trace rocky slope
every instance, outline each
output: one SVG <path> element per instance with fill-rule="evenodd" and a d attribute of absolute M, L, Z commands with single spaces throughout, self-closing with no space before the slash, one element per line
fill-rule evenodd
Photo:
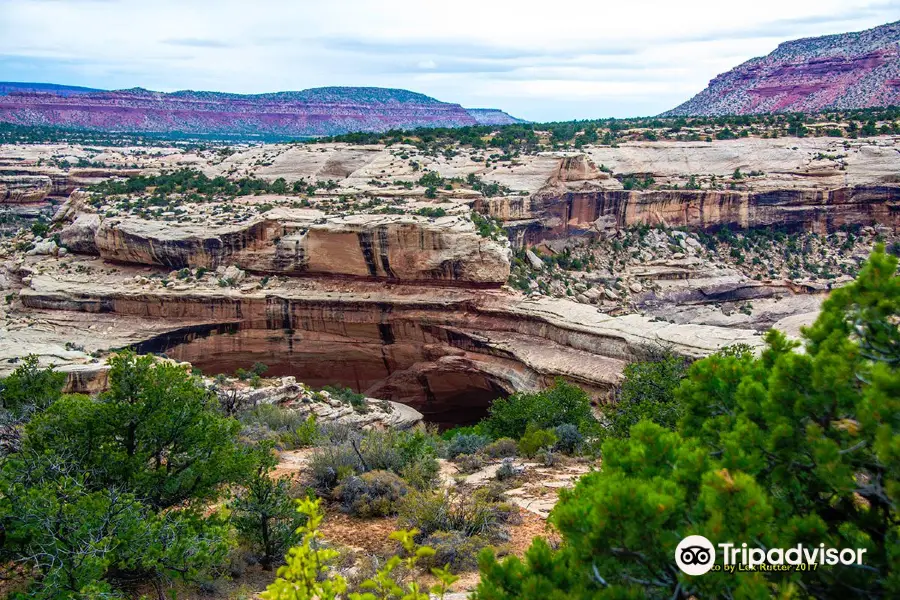
<path fill-rule="evenodd" d="M 695 115 L 751 114 L 775 112 L 812 112 L 831 109 L 847 109 L 899 105 L 900 98 L 900 22 L 893 22 L 866 31 L 795 40 L 783 43 L 769 55 L 752 59 L 712 80 L 706 89 L 685 103 L 667 112 L 662 116 Z"/>
<path fill-rule="evenodd" d="M 451 127 L 480 124 L 505 124 L 519 121 L 496 109 L 466 109 L 457 104 L 444 103 L 424 95 L 397 89 L 344 87 L 318 88 L 301 91 L 251 95 L 185 91 L 170 94 L 139 89 L 108 91 L 43 84 L 0 83 L 0 121 L 22 125 L 48 125 L 88 130 L 286 138 L 340 134 L 352 131 L 381 131 L 422 127 Z"/>

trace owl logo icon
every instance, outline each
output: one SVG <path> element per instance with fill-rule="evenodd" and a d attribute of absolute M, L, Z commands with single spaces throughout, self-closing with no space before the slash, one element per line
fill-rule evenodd
<path fill-rule="evenodd" d="M 701 575 L 706 573 L 711 569 L 715 562 L 715 550 L 713 545 L 705 536 L 692 535 L 684 538 L 678 545 L 675 551 L 675 559 L 678 566 L 683 572 L 689 575 Z"/>

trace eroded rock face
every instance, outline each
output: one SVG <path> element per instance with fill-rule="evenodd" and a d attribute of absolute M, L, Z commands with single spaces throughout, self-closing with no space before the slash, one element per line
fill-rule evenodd
<path fill-rule="evenodd" d="M 126 263 L 164 266 L 174 269 L 188 267 L 203 267 L 209 269 L 234 262 L 233 257 L 241 253 L 270 246 L 273 239 L 284 231 L 275 223 L 259 220 L 243 225 L 231 225 L 214 229 L 203 225 L 180 225 L 166 222 L 132 218 L 128 219 L 105 219 L 99 224 L 95 236 L 95 247 L 103 259 Z"/>
<path fill-rule="evenodd" d="M 500 291 L 459 288 L 439 289 L 397 284 L 389 288 L 376 282 L 329 283 L 307 280 L 286 280 L 274 287 L 244 291 L 217 287 L 209 277 L 184 289 L 156 286 L 132 275 L 124 267 L 80 283 L 73 268 L 56 276 L 34 274 L 17 299 L 29 310 L 42 312 L 43 318 L 117 324 L 110 334 L 87 332 L 98 344 L 121 345 L 120 338 L 135 319 L 142 325 L 160 324 L 154 332 L 146 329 L 128 337 L 139 351 L 160 353 L 191 363 L 208 373 L 231 372 L 259 362 L 269 365 L 268 375 L 296 377 L 312 387 L 339 384 L 371 396 L 408 404 L 434 422 L 459 422 L 461 412 L 476 421 L 494 398 L 514 392 L 539 390 L 559 376 L 585 387 L 600 403 L 612 399 L 626 361 L 642 357 L 648 345 L 669 343 L 684 355 L 698 357 L 733 343 L 761 344 L 759 336 L 752 330 L 684 324 L 680 326 L 635 314 L 614 318 L 591 306 L 565 300 L 527 299 Z"/>
<path fill-rule="evenodd" d="M 310 274 L 409 281 L 435 281 L 490 285 L 502 285 L 509 275 L 509 250 L 504 244 L 479 236 L 470 220 L 460 217 L 430 218 L 392 215 L 359 215 L 321 219 L 303 219 L 283 212 L 248 224 L 217 228 L 133 219 L 104 219 L 97 227 L 93 242 L 99 255 L 106 260 L 136 264 L 157 265 L 177 269 L 188 267 L 213 269 L 231 264 L 254 272 L 295 275 Z M 80 217 L 66 230 L 66 237 L 88 251 L 87 235 L 97 222 L 94 217 Z"/>
<path fill-rule="evenodd" d="M 801 140 L 736 140 L 732 143 L 627 143 L 615 148 L 585 146 L 583 153 L 542 152 L 490 167 L 467 156 L 400 155 L 396 148 L 339 144 L 258 146 L 225 158 L 170 149 L 136 156 L 110 149 L 102 160 L 121 166 L 136 163 L 147 174 L 191 165 L 212 177 L 229 173 L 289 181 L 330 182 L 302 195 L 267 194 L 199 202 L 181 198 L 156 218 L 116 200 L 76 190 L 54 216 L 62 246 L 56 255 L 30 254 L 15 248 L 50 243 L 32 233 L 22 233 L 4 258 L 0 289 L 12 300 L 0 306 L 0 375 L 15 368 L 9 359 L 33 352 L 45 363 L 70 369 L 69 390 L 94 391 L 104 385 L 103 355 L 118 348 L 133 347 L 190 362 L 212 375 L 265 362 L 274 376 L 293 376 L 311 386 L 344 385 L 370 396 L 411 405 L 433 423 L 456 424 L 477 420 L 495 398 L 514 392 L 540 390 L 559 376 L 584 387 L 599 403 L 613 399 L 626 362 L 645 356 L 645 346 L 662 343 L 689 357 L 700 357 L 733 343 L 761 344 L 759 332 L 773 324 L 788 332 L 813 319 L 818 303 L 778 282 L 750 282 L 707 256 L 693 236 L 654 230 L 625 267 L 574 273 L 570 300 L 525 296 L 501 287 L 510 272 L 508 245 L 480 236 L 469 217 L 473 209 L 499 218 L 517 247 L 541 243 L 540 252 L 589 246 L 575 236 L 597 234 L 598 242 L 626 239 L 626 226 L 648 222 L 693 228 L 768 225 L 830 230 L 847 223 L 896 227 L 898 141 Z M 499 188 L 491 197 L 455 183 L 429 199 L 417 182 L 424 170 L 465 182 L 470 174 Z M 689 173 L 715 173 L 720 184 L 738 168 L 743 172 L 767 170 L 733 189 L 684 189 Z M 10 163 L 37 162 L 64 150 L 15 148 Z M 553 278 L 558 268 L 534 253 L 527 258 L 534 277 Z M 623 190 L 625 176 L 640 180 L 651 172 L 661 190 Z M 839 161 L 816 157 L 846 153 Z M 752 300 L 752 316 L 740 311 Z M 420 214 L 450 214 L 428 219 Z"/>
<path fill-rule="evenodd" d="M 100 227 L 100 219 L 99 215 L 88 213 L 81 213 L 76 217 L 72 223 L 63 228 L 60 232 L 60 241 L 62 246 L 73 252 L 85 254 L 91 254 L 95 255 L 99 253 L 95 239 L 96 234 Z"/>
<path fill-rule="evenodd" d="M 752 192 L 720 190 L 665 190 L 643 191 L 610 190 L 574 191 L 559 194 L 551 190 L 536 194 L 525 206 L 513 198 L 498 198 L 484 204 L 487 211 L 498 218 L 508 218 L 512 213 L 518 217 L 532 219 L 524 239 L 526 243 L 592 233 L 612 227 L 619 228 L 642 224 L 699 229 L 711 229 L 724 226 L 743 228 L 771 226 L 799 230 L 809 230 L 819 233 L 831 232 L 843 225 L 867 225 L 879 223 L 892 228 L 900 227 L 900 185 L 887 184 L 830 189 L 793 189 Z"/>
<path fill-rule="evenodd" d="M 45 175 L 0 175 L 0 203 L 17 204 L 37 203 L 42 201 L 52 192 L 53 183 L 50 177 Z"/>

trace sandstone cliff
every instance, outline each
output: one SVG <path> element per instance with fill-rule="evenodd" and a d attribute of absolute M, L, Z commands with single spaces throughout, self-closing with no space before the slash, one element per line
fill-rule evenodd
<path fill-rule="evenodd" d="M 829 189 L 793 189 L 753 191 L 707 190 L 655 190 L 645 191 L 598 189 L 582 191 L 567 191 L 549 187 L 527 199 L 510 197 L 490 199 L 480 204 L 486 213 L 505 221 L 522 221 L 516 228 L 523 228 L 519 237 L 513 236 L 514 246 L 577 235 L 594 234 L 609 229 L 644 224 L 707 230 L 727 226 L 739 228 L 768 227 L 813 231 L 819 233 L 831 232 L 844 225 L 869 225 L 876 223 L 892 228 L 900 228 L 900 184 L 886 184 Z"/>
<path fill-rule="evenodd" d="M 509 249 L 505 244 L 480 236 L 469 218 L 452 216 L 435 219 L 415 216 L 387 215 L 353 215 L 345 217 L 314 218 L 286 210 L 279 210 L 245 225 L 239 224 L 216 228 L 131 218 L 100 218 L 95 215 L 82 215 L 60 232 L 61 241 L 72 251 L 99 254 L 102 258 L 116 262 L 162 266 L 174 269 L 203 267 L 209 269 L 230 265 L 260 273 L 296 275 L 310 274 L 403 281 L 417 281 L 499 286 L 506 282 L 510 269 Z"/>
<path fill-rule="evenodd" d="M 45 175 L 0 175 L 0 203 L 17 204 L 37 203 L 43 201 L 51 192 L 53 188 L 53 183 L 50 177 Z"/>

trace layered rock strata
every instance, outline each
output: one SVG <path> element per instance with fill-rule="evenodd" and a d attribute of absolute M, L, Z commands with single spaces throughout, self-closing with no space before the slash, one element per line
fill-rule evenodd
<path fill-rule="evenodd" d="M 27 274 L 28 286 L 20 290 L 17 298 L 27 310 L 50 323 L 60 318 L 90 321 L 113 318 L 124 326 L 132 319 L 161 325 L 156 333 L 144 332 L 142 341 L 129 343 L 140 351 L 160 353 L 191 363 L 208 373 L 231 372 L 259 361 L 268 365 L 273 375 L 294 375 L 313 387 L 340 383 L 367 395 L 408 404 L 436 423 L 459 423 L 461 413 L 476 421 L 494 398 L 514 392 L 539 390 L 558 377 L 580 384 L 601 402 L 613 399 L 625 362 L 643 356 L 649 344 L 668 343 L 687 356 L 701 356 L 731 343 L 760 344 L 754 331 L 695 325 L 674 325 L 638 315 L 610 317 L 592 307 L 563 300 L 517 298 L 506 293 L 454 288 L 435 290 L 394 285 L 389 290 L 376 283 L 332 284 L 286 282 L 273 289 L 240 291 L 197 285 L 189 289 L 148 288 L 117 272 L 114 279 L 84 283 L 39 273 Z M 115 336 L 108 339 L 86 332 L 98 347 L 109 347 Z M 74 334 L 70 324 L 66 335 Z"/>
<path fill-rule="evenodd" d="M 742 114 L 778 112 L 812 112 L 824 110 L 889 106 L 900 104 L 900 21 L 863 31 L 796 40 L 780 44 L 776 50 L 764 57 L 754 58 L 713 79 L 705 90 L 685 103 L 663 114 L 664 116 Z"/>
<path fill-rule="evenodd" d="M 231 265 L 258 273 L 297 275 L 315 274 L 328 276 L 500 286 L 509 276 L 509 249 L 505 244 L 480 236 L 470 219 L 455 216 L 436 219 L 413 216 L 354 215 L 345 217 L 313 218 L 286 211 L 274 211 L 268 217 L 225 227 L 192 226 L 140 219 L 102 219 L 96 215 L 82 213 L 60 233 L 61 241 L 73 251 L 97 254 L 106 260 L 125 263 L 163 266 L 174 269 L 202 267 L 208 269 Z"/>
<path fill-rule="evenodd" d="M 665 190 L 643 191 L 612 190 L 566 191 L 545 190 L 529 198 L 494 198 L 479 204 L 486 213 L 510 223 L 513 230 L 522 229 L 525 236 L 512 236 L 517 245 L 537 243 L 546 239 L 557 239 L 644 224 L 707 230 L 723 227 L 742 228 L 769 227 L 825 233 L 834 231 L 843 226 L 881 224 L 891 228 L 900 228 L 900 184 L 886 184 L 832 189 L 795 189 L 756 191 L 701 190 Z"/>
<path fill-rule="evenodd" d="M 340 134 L 352 131 L 381 131 L 422 127 L 456 127 L 481 123 L 502 124 L 518 122 L 515 118 L 495 109 L 476 109 L 470 112 L 458 104 L 441 102 L 425 95 L 398 89 L 353 87 L 330 87 L 291 92 L 250 95 L 186 91 L 163 93 L 140 89 L 109 91 L 71 88 L 30 84 L 0 83 L 0 121 L 24 125 L 40 125 L 115 132 L 171 132 L 210 135 L 244 136 L 254 139 L 264 136 L 283 138 Z"/>

